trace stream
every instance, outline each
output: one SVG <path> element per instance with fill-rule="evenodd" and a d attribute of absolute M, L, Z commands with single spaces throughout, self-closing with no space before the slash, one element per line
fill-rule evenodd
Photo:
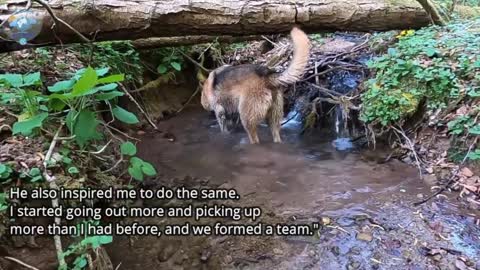
<path fill-rule="evenodd" d="M 432 200 L 417 207 L 411 205 L 431 193 L 429 186 L 419 179 L 417 170 L 413 167 L 395 160 L 385 163 L 379 161 L 389 153 L 380 149 L 341 151 L 335 148 L 336 133 L 323 129 L 300 136 L 301 123 L 293 119 L 282 127 L 283 144 L 273 144 L 268 128 L 264 124 L 259 131 L 261 145 L 250 145 L 246 134 L 240 126 L 230 134 L 221 134 L 213 116 L 196 105 L 187 108 L 177 116 L 159 123 L 160 133 L 150 133 L 140 136 L 139 156 L 153 163 L 161 175 L 145 182 L 145 188 L 176 187 L 183 186 L 190 187 L 235 188 L 242 198 L 234 204 L 241 206 L 257 206 L 263 209 L 260 223 L 307 223 L 318 222 L 323 225 L 314 236 L 241 236 L 178 236 L 146 237 L 138 238 L 116 237 L 114 243 L 106 248 L 115 266 L 121 263 L 121 269 L 331 269 L 480 269 L 480 229 L 477 223 L 478 214 L 459 209 L 455 202 L 456 194 L 445 193 L 444 197 Z M 180 201 L 144 201 L 136 203 L 145 207 L 187 204 Z M 162 224 L 166 222 L 185 222 L 185 219 L 171 220 L 150 218 L 143 222 Z"/>

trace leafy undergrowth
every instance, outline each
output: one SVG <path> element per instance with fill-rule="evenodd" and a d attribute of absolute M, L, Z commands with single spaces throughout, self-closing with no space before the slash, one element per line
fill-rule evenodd
<path fill-rule="evenodd" d="M 12 53 L 9 61 L 2 57 L 1 68 L 9 72 L 0 75 L 0 238 L 2 243 L 10 242 L 5 232 L 7 226 L 12 220 L 7 219 L 7 209 L 10 204 L 29 204 L 28 201 L 17 202 L 9 199 L 9 188 L 15 186 L 26 188 L 40 187 L 51 188 L 50 182 L 54 181 L 60 188 L 81 188 L 132 187 L 147 177 L 156 175 L 156 170 L 152 165 L 136 156 L 136 147 L 130 137 L 114 126 L 118 123 L 133 125 L 139 123 L 137 116 L 119 105 L 119 98 L 125 95 L 121 84 L 126 82 L 125 74 L 116 72 L 118 67 L 109 68 L 105 64 L 95 69 L 77 59 L 81 53 L 68 50 L 60 52 L 54 49 L 39 49 L 29 52 Z M 113 240 L 110 236 L 85 236 L 61 254 L 71 264 L 61 265 L 59 269 L 83 269 L 89 259 L 89 252 Z M 103 60 L 113 64 L 120 59 L 120 53 L 104 56 Z M 127 70 L 127 76 L 135 75 L 138 70 Z M 67 59 L 72 61 L 65 65 Z M 38 54 L 46 56 L 38 58 Z M 76 202 L 61 202 L 67 204 Z"/>
<path fill-rule="evenodd" d="M 369 63 L 369 67 L 375 72 L 375 76 L 366 83 L 366 90 L 362 96 L 362 119 L 371 126 L 387 130 L 392 127 L 403 141 L 402 127 L 413 127 L 414 139 L 410 142 L 406 141 L 404 147 L 416 152 L 412 160 L 423 168 L 423 173 L 441 175 L 440 178 L 451 178 L 460 179 L 454 186 L 465 194 L 477 194 L 476 200 L 480 191 L 480 178 L 476 176 L 480 151 L 477 145 L 480 134 L 480 125 L 478 117 L 480 112 L 479 102 L 480 92 L 480 19 L 464 22 L 453 22 L 444 27 L 433 26 L 414 31 L 404 31 L 398 36 L 399 42 L 388 49 L 386 54 L 376 58 Z M 421 125 L 412 125 L 412 121 L 419 121 L 416 112 L 422 112 Z M 452 176 L 446 177 L 444 173 L 438 173 L 447 169 L 454 172 Z M 458 164 L 469 166 L 460 170 Z"/>

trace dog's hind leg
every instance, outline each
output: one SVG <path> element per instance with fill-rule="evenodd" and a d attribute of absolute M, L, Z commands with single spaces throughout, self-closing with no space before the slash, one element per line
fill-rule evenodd
<path fill-rule="evenodd" d="M 260 91 L 256 93 L 251 93 L 247 95 L 241 96 L 239 103 L 239 112 L 241 121 L 249 137 L 250 143 L 255 144 L 259 143 L 259 140 L 257 132 L 257 127 L 265 118 L 271 105 L 272 101 L 272 97 L 270 91 Z"/>
<path fill-rule="evenodd" d="M 280 134 L 281 122 L 283 118 L 283 96 L 281 91 L 275 90 L 277 91 L 272 91 L 272 103 L 267 116 L 273 139 L 274 143 L 280 143 L 282 142 Z"/>

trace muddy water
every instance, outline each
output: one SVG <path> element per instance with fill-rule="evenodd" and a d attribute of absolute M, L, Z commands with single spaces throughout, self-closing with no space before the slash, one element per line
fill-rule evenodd
<path fill-rule="evenodd" d="M 249 145 L 247 137 L 241 127 L 226 135 L 221 135 L 213 117 L 199 108 L 190 108 L 177 117 L 160 123 L 161 134 L 145 134 L 139 146 L 139 155 L 153 163 L 162 174 L 158 179 L 146 183 L 148 187 L 172 186 L 211 187 L 234 187 L 243 198 L 237 203 L 243 206 L 259 206 L 263 208 L 262 223 L 300 223 L 321 222 L 323 226 L 314 237 L 149 237 L 138 239 L 119 238 L 109 250 L 115 264 L 122 263 L 120 269 L 367 269 L 469 269 L 480 269 L 480 231 L 474 213 L 460 213 L 452 200 L 432 201 L 415 208 L 412 203 L 429 194 L 431 190 L 419 180 L 415 168 L 395 161 L 383 164 L 376 162 L 383 154 L 362 151 L 340 152 L 331 143 L 336 138 L 326 131 L 299 136 L 300 124 L 294 120 L 282 127 L 283 144 L 273 144 L 267 127 L 263 126 L 260 133 L 261 145 Z M 143 202 L 144 206 L 161 205 L 166 202 Z M 148 221 L 161 224 L 166 220 Z"/>

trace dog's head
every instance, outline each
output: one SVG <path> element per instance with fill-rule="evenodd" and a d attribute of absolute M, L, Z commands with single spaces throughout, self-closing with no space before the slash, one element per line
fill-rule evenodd
<path fill-rule="evenodd" d="M 203 84 L 201 96 L 201 102 L 202 106 L 205 110 L 210 111 L 214 109 L 212 109 L 213 93 L 213 86 L 215 71 L 212 71 L 204 82 Z"/>
<path fill-rule="evenodd" d="M 202 89 L 201 98 L 201 103 L 204 109 L 210 111 L 214 110 L 213 109 L 214 103 L 213 105 L 214 99 L 214 83 L 216 74 L 220 72 L 227 67 L 231 66 L 229 65 L 224 65 L 214 70 L 209 74 L 208 78 L 204 81 Z"/>

